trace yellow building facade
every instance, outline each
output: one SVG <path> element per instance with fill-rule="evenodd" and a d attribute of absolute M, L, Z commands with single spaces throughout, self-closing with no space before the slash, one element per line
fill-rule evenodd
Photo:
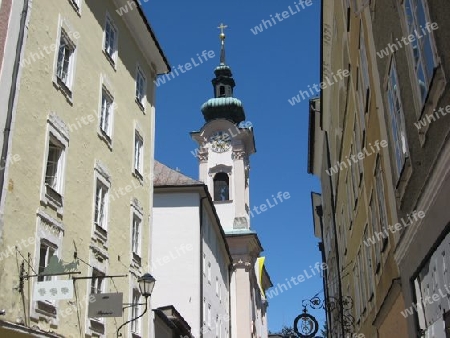
<path fill-rule="evenodd" d="M 123 293 L 123 303 L 144 303 L 144 298 L 140 297 L 137 279 L 150 269 L 151 208 L 153 203 L 153 178 L 155 111 L 155 79 L 157 75 L 169 72 L 170 67 L 138 3 L 134 1 L 48 0 L 29 2 L 27 8 L 19 75 L 7 146 L 7 162 L 1 199 L 0 252 L 0 337 L 40 336 L 59 337 L 114 337 L 120 325 L 144 311 L 142 306 L 132 306 L 125 309 L 121 318 L 88 318 L 89 298 L 94 293 Z M 73 280 L 74 298 L 66 300 L 35 300 L 34 291 L 37 281 Z M 150 322 L 148 315 L 120 329 L 124 337 L 149 337 Z M 31 276 L 44 274 L 55 257 L 69 271 L 80 273 L 58 276 Z"/>
<path fill-rule="evenodd" d="M 393 255 L 399 238 L 398 233 L 388 231 L 388 226 L 396 224 L 398 219 L 395 195 L 391 174 L 391 164 L 389 154 L 392 150 L 386 126 L 380 81 L 371 27 L 373 4 L 365 1 L 326 1 L 322 5 L 322 82 L 332 79 L 340 79 L 336 76 L 347 71 L 350 75 L 321 90 L 320 105 L 311 100 L 310 119 L 310 147 L 309 172 L 321 178 L 322 196 L 314 198 L 313 205 L 322 211 L 323 231 L 315 224 L 316 234 L 323 242 L 324 259 L 329 266 L 325 282 L 330 302 L 336 301 L 338 305 L 331 310 L 328 318 L 331 338 L 361 334 L 367 337 L 407 337 L 406 321 L 399 310 L 404 308 L 399 272 Z"/>

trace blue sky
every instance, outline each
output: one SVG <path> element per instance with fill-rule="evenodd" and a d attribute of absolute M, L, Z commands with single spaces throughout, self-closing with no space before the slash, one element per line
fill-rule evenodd
<path fill-rule="evenodd" d="M 218 25 L 222 22 L 227 25 L 226 52 L 227 64 L 231 67 L 236 83 L 234 95 L 243 102 L 247 118 L 254 126 L 257 153 L 251 157 L 250 190 L 251 207 L 265 203 L 266 199 L 280 192 L 289 192 L 290 198 L 263 213 L 254 216 L 251 221 L 252 228 L 257 231 L 265 251 L 267 269 L 275 286 L 303 273 L 321 259 L 313 232 L 310 191 L 321 191 L 318 180 L 307 173 L 308 115 L 308 101 L 303 101 L 292 107 L 287 100 L 314 84 L 319 83 L 320 1 L 316 0 L 308 7 L 299 11 L 293 0 L 225 2 L 198 0 L 177 2 L 165 1 L 144 3 L 144 9 L 173 68 L 186 63 L 204 51 L 214 51 L 214 57 L 157 88 L 156 103 L 156 159 L 173 168 L 178 167 L 184 174 L 198 179 L 198 161 L 191 153 L 197 145 L 190 139 L 189 132 L 200 129 L 204 122 L 199 106 L 213 96 L 211 81 L 214 67 L 218 65 L 220 46 Z M 322 289 L 322 279 L 316 276 L 272 298 L 269 303 L 269 330 L 278 332 L 284 324 L 291 326 L 295 318 L 302 311 L 301 300 L 312 296 Z M 255 35 L 250 29 L 269 19 L 271 14 L 277 23 Z M 292 13 L 281 22 L 274 18 L 277 12 L 289 11 L 289 5 Z M 312 314 L 322 321 L 326 318 L 324 312 L 312 310 Z"/>

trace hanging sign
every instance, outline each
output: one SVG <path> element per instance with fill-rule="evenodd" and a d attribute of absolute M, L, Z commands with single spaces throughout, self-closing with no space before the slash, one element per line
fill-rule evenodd
<path fill-rule="evenodd" d="M 101 317 L 122 317 L 123 293 L 101 293 L 99 294 L 91 294 L 89 297 L 89 301 L 88 316 L 100 318 Z"/>
<path fill-rule="evenodd" d="M 74 293 L 73 280 L 55 280 L 53 281 L 47 281 L 39 282 L 35 283 L 34 290 L 34 300 L 48 300 L 46 301 L 72 299 Z"/>

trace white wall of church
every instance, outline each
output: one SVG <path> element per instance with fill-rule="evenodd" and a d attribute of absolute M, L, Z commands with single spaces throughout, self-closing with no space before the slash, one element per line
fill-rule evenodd
<path fill-rule="evenodd" d="M 204 292 L 203 296 L 204 308 L 204 324 L 203 337 L 208 338 L 224 337 L 225 338 L 229 337 L 229 323 L 230 319 L 229 308 L 229 260 L 227 252 L 220 233 L 216 228 L 216 224 L 212 224 L 213 216 L 203 208 L 203 223 L 202 227 L 203 235 L 203 264 L 204 268 L 203 279 L 203 288 Z"/>
<path fill-rule="evenodd" d="M 159 193 L 155 192 L 154 198 L 152 239 L 152 262 L 151 273 L 157 280 L 152 297 L 152 307 L 156 308 L 162 306 L 173 305 L 190 325 L 193 332 L 200 332 L 200 313 L 202 305 L 200 298 L 200 268 L 200 220 L 199 209 L 200 197 L 198 193 Z"/>

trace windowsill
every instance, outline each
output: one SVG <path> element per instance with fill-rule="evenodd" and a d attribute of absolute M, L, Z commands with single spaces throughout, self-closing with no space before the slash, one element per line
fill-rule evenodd
<path fill-rule="evenodd" d="M 94 235 L 104 243 L 102 244 L 106 244 L 108 236 L 107 235 L 107 230 L 100 226 L 99 224 L 95 223 Z"/>
<path fill-rule="evenodd" d="M 112 56 L 110 56 L 110 55 L 103 47 L 102 51 L 105 56 L 107 60 L 110 64 L 114 70 L 115 71 L 117 71 L 116 62 Z"/>
<path fill-rule="evenodd" d="M 141 111 L 145 114 L 145 108 L 141 101 L 140 101 L 136 96 L 135 101 Z"/>
<path fill-rule="evenodd" d="M 90 317 L 89 320 L 90 326 L 89 324 L 89 329 L 95 333 L 103 335 L 105 332 L 105 326 L 104 319 L 102 318 L 98 318 Z"/>
<path fill-rule="evenodd" d="M 79 5 L 77 4 L 75 0 L 69 0 L 69 2 L 75 11 L 78 15 L 79 16 L 81 17 L 81 13 Z M 83 0 L 79 0 L 81 1 Z"/>
<path fill-rule="evenodd" d="M 99 128 L 98 131 L 98 135 L 101 140 L 104 141 L 110 150 L 111 152 L 112 150 L 112 140 L 104 131 Z"/>
<path fill-rule="evenodd" d="M 227 200 L 223 201 L 212 201 L 216 204 L 229 204 L 233 203 L 233 200 Z"/>
<path fill-rule="evenodd" d="M 56 304 L 44 301 L 36 301 L 36 310 L 35 308 L 36 313 L 52 318 L 57 318 L 57 313 Z"/>
<path fill-rule="evenodd" d="M 143 184 L 143 175 L 136 169 L 134 169 L 133 173 L 132 171 L 132 176 L 136 178 L 142 186 Z"/>
<path fill-rule="evenodd" d="M 51 187 L 46 183 L 45 184 L 44 190 L 45 190 L 43 198 L 41 199 L 44 204 L 47 205 L 56 210 L 59 215 L 63 215 L 63 198 L 60 193 L 59 193 Z"/>
<path fill-rule="evenodd" d="M 65 83 L 57 76 L 56 76 L 54 81 L 53 82 L 55 86 L 66 98 L 68 102 L 72 105 L 73 105 L 73 94 L 71 88 Z"/>
<path fill-rule="evenodd" d="M 142 263 L 142 259 L 141 259 L 140 255 L 134 252 L 132 254 L 132 259 L 135 266 L 141 267 Z"/>

